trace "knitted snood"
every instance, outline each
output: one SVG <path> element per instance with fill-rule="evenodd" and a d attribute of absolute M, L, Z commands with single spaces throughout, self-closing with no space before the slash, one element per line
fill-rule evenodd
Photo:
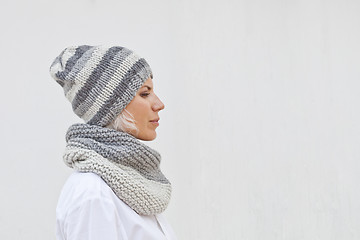
<path fill-rule="evenodd" d="M 100 176 L 110 187 L 119 198 L 139 214 L 144 215 L 151 215 L 163 212 L 166 208 L 170 200 L 171 192 L 171 184 L 162 173 L 159 168 L 161 156 L 158 152 L 144 144 L 130 134 L 98 126 L 86 124 L 73 124 L 68 130 L 66 136 L 67 145 L 64 155 L 64 161 L 70 167 L 82 172 L 92 172 Z"/>

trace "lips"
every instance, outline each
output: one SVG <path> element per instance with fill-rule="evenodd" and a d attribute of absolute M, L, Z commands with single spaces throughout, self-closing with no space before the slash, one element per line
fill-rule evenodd
<path fill-rule="evenodd" d="M 161 119 L 159 118 L 155 119 L 150 121 L 151 122 L 157 122 Z"/>

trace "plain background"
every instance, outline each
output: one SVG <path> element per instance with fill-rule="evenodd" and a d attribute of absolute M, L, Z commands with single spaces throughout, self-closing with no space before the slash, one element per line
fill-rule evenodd
<path fill-rule="evenodd" d="M 31 0 L 2 0 L 0 4 L 1 43 L 0 48 L 1 84 L 0 104 L 1 110 L 0 239 L 55 239 L 55 208 L 61 188 L 71 171 L 62 161 L 66 130 L 72 123 L 81 122 L 75 115 L 61 88 L 50 76 L 48 70 L 52 61 L 66 46 L 81 44 L 111 44 L 129 47 L 147 60 L 153 69 L 155 91 L 165 104 L 165 110 L 161 112 L 157 139 L 147 143 L 162 154 L 162 170 L 173 184 L 173 195 L 166 216 L 180 239 L 301 240 L 345 240 L 360 239 L 360 116 L 359 109 L 360 93 L 360 2 L 356 0 L 233 0 L 214 1 L 172 0 L 135 0 L 131 1 L 99 0 Z"/>

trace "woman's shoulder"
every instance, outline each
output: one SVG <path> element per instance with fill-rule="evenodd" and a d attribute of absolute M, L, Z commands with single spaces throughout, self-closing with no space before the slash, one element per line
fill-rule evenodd
<path fill-rule="evenodd" d="M 76 231 L 86 232 L 90 225 L 93 231 L 95 228 L 100 229 L 106 229 L 107 233 L 113 230 L 115 235 L 120 233 L 126 237 L 123 239 L 164 239 L 164 233 L 168 235 L 170 230 L 161 214 L 157 215 L 145 216 L 138 214 L 116 196 L 115 194 L 102 178 L 93 173 L 74 172 L 68 178 L 61 192 L 56 211 L 57 223 L 57 228 L 60 235 L 64 232 Z M 135 237 L 134 234 L 139 237 Z"/>
<path fill-rule="evenodd" d="M 63 191 L 69 191 L 74 193 L 75 194 L 74 198 L 75 197 L 77 196 L 82 198 L 87 197 L 103 197 L 107 195 L 112 192 L 108 185 L 107 185 L 101 177 L 94 173 L 88 172 L 80 172 L 74 171 L 68 178 L 63 188 Z"/>
<path fill-rule="evenodd" d="M 64 185 L 61 191 L 57 205 L 57 209 L 63 209 L 63 210 L 78 206 L 88 201 L 98 200 L 103 201 L 112 202 L 114 198 L 114 193 L 101 177 L 96 174 L 88 172 L 77 172 L 75 171 L 69 176 Z"/>

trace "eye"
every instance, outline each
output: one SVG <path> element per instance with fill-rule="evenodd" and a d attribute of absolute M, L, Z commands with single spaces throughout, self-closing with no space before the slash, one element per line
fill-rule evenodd
<path fill-rule="evenodd" d="M 140 96 L 142 97 L 146 97 L 151 94 L 149 93 L 141 93 Z"/>

